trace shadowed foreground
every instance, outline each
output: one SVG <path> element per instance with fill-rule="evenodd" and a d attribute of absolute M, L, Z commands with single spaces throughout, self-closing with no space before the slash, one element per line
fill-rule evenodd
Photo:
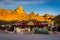
<path fill-rule="evenodd" d="M 55 34 L 50 35 L 37 34 L 20 34 L 8 33 L 0 33 L 0 40 L 60 40 L 60 35 L 56 35 L 58 34 L 54 35 Z"/>

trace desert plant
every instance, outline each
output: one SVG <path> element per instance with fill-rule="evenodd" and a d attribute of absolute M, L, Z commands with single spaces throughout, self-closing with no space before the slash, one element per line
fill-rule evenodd
<path fill-rule="evenodd" d="M 39 27 L 35 28 L 34 33 L 37 34 L 49 34 L 48 31 L 43 29 L 44 28 L 37 28 Z"/>

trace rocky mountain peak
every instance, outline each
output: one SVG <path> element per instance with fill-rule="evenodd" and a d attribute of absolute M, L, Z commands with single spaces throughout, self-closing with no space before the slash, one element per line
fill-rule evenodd
<path fill-rule="evenodd" d="M 22 13 L 23 12 L 23 8 L 24 7 L 20 6 L 15 10 L 17 13 Z"/>

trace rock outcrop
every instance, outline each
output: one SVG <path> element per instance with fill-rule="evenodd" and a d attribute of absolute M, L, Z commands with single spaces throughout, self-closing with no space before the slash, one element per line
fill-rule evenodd
<path fill-rule="evenodd" d="M 42 16 L 38 14 L 34 14 L 36 13 L 32 12 L 29 14 L 26 13 L 25 10 L 24 11 L 22 6 L 19 6 L 18 8 L 13 11 L 4 9 L 0 9 L 0 20 L 9 21 L 15 20 L 24 21 L 33 20 L 37 20 L 41 22 L 46 22 L 44 21 L 49 22 L 53 21 L 51 19 L 55 18 L 55 16 L 47 14 L 46 14 L 43 16 Z"/>

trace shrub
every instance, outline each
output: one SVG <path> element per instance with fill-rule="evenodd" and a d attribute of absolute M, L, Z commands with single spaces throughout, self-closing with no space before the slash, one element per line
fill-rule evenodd
<path fill-rule="evenodd" d="M 49 34 L 47 30 L 45 30 L 42 28 L 35 28 L 34 33 L 37 34 Z"/>

